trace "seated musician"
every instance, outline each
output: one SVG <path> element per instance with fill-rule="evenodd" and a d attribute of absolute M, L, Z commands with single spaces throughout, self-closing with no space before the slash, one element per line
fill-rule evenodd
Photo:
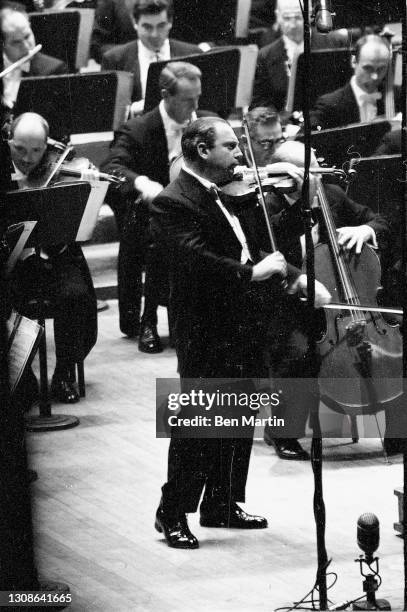
<path fill-rule="evenodd" d="M 39 254 L 32 249 L 25 249 L 13 272 L 12 286 L 13 306 L 24 315 L 28 301 L 42 298 L 51 303 L 55 312 L 54 323 L 54 331 L 56 363 L 51 390 L 55 399 L 67 403 L 79 402 L 79 396 L 71 378 L 71 366 L 76 362 L 85 358 L 95 344 L 97 336 L 97 321 L 96 298 L 89 270 L 81 249 L 77 243 L 66 245 L 58 245 L 45 249 Z M 30 177 L 39 177 L 46 171 L 48 157 L 47 142 L 49 127 L 44 118 L 34 113 L 23 113 L 12 122 L 9 144 L 9 161 L 11 168 L 11 182 L 8 189 L 18 189 L 30 187 Z M 91 174 L 85 172 L 83 178 L 87 181 Z"/>
<path fill-rule="evenodd" d="M 133 102 L 131 109 L 132 114 L 138 114 L 143 111 L 149 65 L 153 62 L 201 53 L 200 47 L 185 42 L 169 38 L 173 17 L 173 7 L 172 0 L 140 0 L 135 3 L 133 11 L 134 25 L 139 39 L 111 49 L 104 54 L 102 60 L 102 70 L 121 70 L 132 72 L 134 77 L 131 98 Z"/>
<path fill-rule="evenodd" d="M 385 113 L 384 98 L 384 89 L 385 79 L 390 65 L 391 55 L 390 48 L 387 39 L 372 33 L 361 38 L 357 41 L 352 59 L 352 65 L 354 74 L 350 80 L 345 86 L 318 98 L 311 113 L 311 123 L 314 129 L 318 127 L 324 129 L 338 127 L 353 123 L 368 122 Z M 400 88 L 394 86 L 395 109 L 397 113 L 401 110 Z"/>
<path fill-rule="evenodd" d="M 294 58 L 303 51 L 303 43 L 304 27 L 302 11 L 298 0 L 278 0 L 276 10 L 276 22 L 281 32 L 281 37 L 261 48 L 257 61 L 257 65 L 253 90 L 252 107 L 261 106 L 275 106 L 278 111 L 284 110 L 287 96 L 289 79 Z M 311 44 L 313 49 L 319 49 L 336 48 L 344 46 L 344 42 L 333 33 L 324 35 L 312 30 Z"/>
<path fill-rule="evenodd" d="M 27 55 L 37 44 L 30 23 L 28 15 L 19 3 L 11 2 L 6 2 L 1 4 L 0 13 L 0 33 L 3 52 L 0 64 L 5 68 Z M 8 108 L 12 108 L 16 102 L 20 81 L 26 76 L 44 76 L 56 74 L 63 74 L 68 71 L 65 62 L 39 52 L 33 58 L 3 77 L 3 89 L 2 104 Z"/>
<path fill-rule="evenodd" d="M 283 129 L 279 115 L 274 107 L 264 107 L 260 106 L 254 108 L 246 114 L 246 118 L 250 134 L 253 151 L 255 158 L 256 164 L 260 167 L 267 165 L 270 161 L 271 154 L 275 149 L 279 145 L 286 140 L 286 135 Z M 247 143 L 244 143 L 243 148 L 248 164 L 251 166 L 250 155 L 247 149 Z"/>
<path fill-rule="evenodd" d="M 283 305 L 278 316 L 273 319 L 270 326 L 270 356 L 271 374 L 283 392 L 283 399 L 274 415 L 285 420 L 285 430 L 289 432 L 290 438 L 277 438 L 278 433 L 267 426 L 264 433 L 266 443 L 274 445 L 280 458 L 285 459 L 307 459 L 308 455 L 297 440 L 305 435 L 305 427 L 309 411 L 318 406 L 319 398 L 318 386 L 316 380 L 320 365 L 317 358 L 309 355 L 307 348 L 307 340 L 310 330 L 309 314 L 297 298 L 287 298 L 288 302 Z M 385 247 L 389 228 L 386 220 L 368 208 L 351 200 L 340 187 L 333 185 L 326 185 L 325 190 L 338 233 L 339 244 L 346 249 L 353 249 L 360 254 L 363 244 L 368 242 L 375 246 Z M 297 208 L 299 223 L 292 223 L 290 234 L 281 244 L 281 250 L 289 262 L 300 267 L 305 254 L 305 246 L 303 236 L 298 239 L 303 227 L 301 219 L 301 191 L 295 193 L 275 196 L 274 210 L 286 207 L 291 204 L 290 210 Z M 282 162 L 282 169 L 287 162 L 299 167 L 304 166 L 304 144 L 294 141 L 287 141 L 276 148 L 269 159 L 270 163 Z M 320 239 L 324 241 L 323 223 L 319 219 L 319 209 L 314 209 L 316 223 L 312 232 L 315 245 Z M 309 379 L 301 388 L 301 394 L 295 386 L 284 380 L 285 377 Z M 312 165 L 317 166 L 316 158 L 312 155 Z M 313 181 L 311 178 L 311 194 Z"/>

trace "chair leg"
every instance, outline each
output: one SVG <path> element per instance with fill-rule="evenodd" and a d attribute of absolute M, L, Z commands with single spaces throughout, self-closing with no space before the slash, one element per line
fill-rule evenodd
<path fill-rule="evenodd" d="M 348 415 L 349 420 L 350 424 L 351 433 L 352 441 L 353 443 L 357 443 L 359 440 L 359 436 L 358 429 L 357 420 L 356 416 L 352 416 Z"/>
<path fill-rule="evenodd" d="M 84 361 L 82 360 L 77 362 L 78 384 L 80 397 L 85 397 L 85 388 L 84 367 Z"/>
<path fill-rule="evenodd" d="M 39 354 L 40 378 L 40 394 L 39 401 L 40 415 L 46 417 L 51 416 L 51 406 L 49 398 L 48 378 L 47 359 L 46 334 L 45 320 L 40 318 L 39 324 L 43 326 L 44 330 L 40 341 L 38 350 Z"/>

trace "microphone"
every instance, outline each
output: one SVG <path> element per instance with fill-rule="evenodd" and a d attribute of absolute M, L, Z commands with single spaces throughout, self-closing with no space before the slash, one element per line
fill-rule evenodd
<path fill-rule="evenodd" d="M 360 516 L 357 522 L 357 543 L 360 549 L 365 553 L 366 561 L 369 565 L 373 560 L 373 553 L 377 550 L 380 541 L 379 528 L 379 521 L 376 515 L 372 513 L 365 513 Z"/>
<path fill-rule="evenodd" d="M 331 9 L 330 0 L 318 0 L 316 4 L 315 11 L 315 25 L 318 32 L 323 34 L 327 34 L 333 30 L 333 26 Z"/>

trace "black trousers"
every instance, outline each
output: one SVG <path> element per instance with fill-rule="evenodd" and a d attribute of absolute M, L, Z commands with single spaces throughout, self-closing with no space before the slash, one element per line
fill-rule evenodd
<path fill-rule="evenodd" d="M 140 201 L 133 202 L 128 201 L 120 205 L 112 205 L 115 215 L 120 237 L 118 264 L 118 295 L 120 319 L 124 321 L 130 312 L 133 319 L 140 319 L 141 309 L 141 300 L 143 292 L 142 281 L 142 273 L 145 268 L 145 284 L 144 291 L 145 299 L 143 321 L 153 325 L 157 325 L 157 309 L 160 304 L 167 305 L 169 292 L 168 267 L 168 257 L 158 245 L 152 243 L 149 230 L 149 215 L 148 206 Z"/>
<path fill-rule="evenodd" d="M 96 342 L 97 336 L 97 310 L 95 293 L 87 264 L 80 247 L 76 244 L 70 246 L 62 253 L 52 257 L 47 260 L 34 255 L 18 263 L 13 274 L 12 291 L 12 299 L 14 307 L 23 315 L 28 301 L 41 298 L 51 302 L 54 313 L 54 335 L 57 364 L 70 364 L 85 358 Z"/>

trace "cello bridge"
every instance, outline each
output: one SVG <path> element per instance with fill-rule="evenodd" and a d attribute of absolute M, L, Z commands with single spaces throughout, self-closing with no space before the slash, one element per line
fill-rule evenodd
<path fill-rule="evenodd" d="M 352 321 L 350 324 L 346 326 L 346 337 L 348 346 L 358 346 L 363 340 L 366 324 L 366 320 L 360 320 Z"/>

